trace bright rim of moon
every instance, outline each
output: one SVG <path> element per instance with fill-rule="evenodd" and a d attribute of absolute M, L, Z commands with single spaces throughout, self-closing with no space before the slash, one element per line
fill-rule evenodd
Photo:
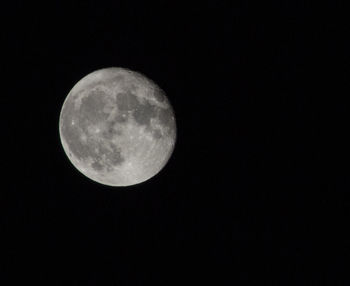
<path fill-rule="evenodd" d="M 106 68 L 88 74 L 75 85 L 66 98 L 62 107 L 59 120 L 59 132 L 64 151 L 72 163 L 82 174 L 99 183 L 111 186 L 127 186 L 137 184 L 146 181 L 155 175 L 165 166 L 173 151 L 176 139 L 176 124 L 173 110 L 164 92 L 152 81 L 140 73 L 121 68 Z"/>

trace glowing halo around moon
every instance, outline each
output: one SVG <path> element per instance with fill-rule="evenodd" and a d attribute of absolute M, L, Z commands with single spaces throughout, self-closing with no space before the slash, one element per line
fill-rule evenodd
<path fill-rule="evenodd" d="M 71 162 L 82 174 L 96 182 L 111 186 L 126 186 L 138 184 L 151 178 L 159 172 L 167 163 L 174 149 L 176 138 L 176 124 L 173 109 L 163 90 L 152 81 L 141 74 L 124 68 L 106 68 L 90 73 L 79 81 L 68 94 L 61 109 L 59 120 L 59 134 L 64 151 Z"/>

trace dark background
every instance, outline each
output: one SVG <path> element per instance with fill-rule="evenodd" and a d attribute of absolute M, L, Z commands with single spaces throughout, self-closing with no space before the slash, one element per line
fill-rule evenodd
<path fill-rule="evenodd" d="M 349 173 L 348 106 L 345 99 L 349 96 L 349 30 L 347 10 L 338 0 L 327 3 L 303 1 L 188 1 L 185 5 L 175 1 L 86 1 L 47 1 L 39 4 L 32 1 L 3 2 L 1 10 L 1 70 L 2 162 L 4 169 L 2 173 L 0 220 L 0 285 L 203 285 L 349 285 L 348 263 L 349 245 Z M 168 164 L 157 176 L 139 185 L 116 189 L 98 184 L 86 178 L 72 166 L 61 147 L 58 130 L 59 113 L 65 97 L 77 81 L 95 69 L 118 66 L 142 72 L 165 90 L 175 110 L 178 130 L 177 146 Z"/>

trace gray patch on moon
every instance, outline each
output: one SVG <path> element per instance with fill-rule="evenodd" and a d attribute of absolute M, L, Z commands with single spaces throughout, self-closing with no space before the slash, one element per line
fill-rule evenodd
<path fill-rule="evenodd" d="M 150 120 L 156 116 L 156 107 L 148 102 L 142 103 L 140 102 L 136 95 L 131 92 L 121 92 L 116 95 L 116 101 L 119 111 L 131 111 L 136 122 L 141 125 L 150 125 Z M 119 117 L 118 119 L 122 122 L 126 121 L 124 119 Z"/>
<path fill-rule="evenodd" d="M 131 92 L 125 91 L 127 92 L 121 92 L 116 95 L 116 104 L 120 112 L 121 111 L 128 111 L 136 109 L 140 104 L 138 100 L 136 95 Z"/>
<path fill-rule="evenodd" d="M 79 118 L 83 120 L 87 120 L 91 122 L 97 122 L 106 119 L 108 115 L 107 115 L 103 111 L 103 107 L 105 106 L 106 98 L 106 94 L 102 91 L 94 90 L 90 92 L 89 93 L 86 97 L 82 98 L 80 108 L 78 112 L 79 112 Z"/>
<path fill-rule="evenodd" d="M 81 136 L 79 135 L 83 132 L 77 128 L 67 128 L 66 125 L 63 125 L 62 130 L 62 134 L 68 145 L 69 145 L 71 153 L 77 158 L 80 160 L 86 158 L 86 154 L 88 154 L 90 149 L 89 146 L 81 141 Z"/>
<path fill-rule="evenodd" d="M 158 118 L 160 122 L 167 134 L 167 136 L 171 136 L 171 137 L 175 136 L 176 130 L 176 125 L 175 121 L 171 107 L 169 107 L 165 109 L 160 109 L 158 114 Z"/>
<path fill-rule="evenodd" d="M 101 171 L 104 170 L 104 166 L 100 163 L 102 162 L 96 161 L 94 161 L 91 165 L 92 168 L 97 171 Z"/>
<path fill-rule="evenodd" d="M 164 92 L 162 89 L 156 87 L 154 90 L 153 95 L 157 101 L 161 103 L 165 101 L 166 99 Z"/>
<path fill-rule="evenodd" d="M 108 88 L 113 89 L 116 83 L 119 83 L 120 84 L 125 82 L 125 75 L 121 74 L 117 74 L 119 75 L 114 76 L 109 79 L 105 81 L 105 85 L 106 84 Z"/>
<path fill-rule="evenodd" d="M 117 123 L 116 125 L 117 119 L 113 119 L 115 120 L 109 121 L 106 123 L 106 127 L 102 132 L 102 136 L 107 139 L 111 140 L 112 139 L 117 135 L 121 135 L 122 133 L 121 131 L 117 129 Z"/>
<path fill-rule="evenodd" d="M 126 123 L 128 121 L 129 117 L 127 113 L 126 112 L 122 112 L 124 113 L 121 113 L 115 116 L 115 122 L 122 123 Z"/>
<path fill-rule="evenodd" d="M 140 104 L 140 106 L 136 109 L 134 110 L 133 115 L 136 122 L 141 125 L 149 125 L 150 123 L 151 118 L 154 118 L 156 114 L 156 110 L 155 106 L 147 102 L 143 103 L 145 104 Z"/>
<path fill-rule="evenodd" d="M 119 165 L 125 161 L 125 160 L 122 156 L 120 148 L 116 147 L 115 145 L 111 145 L 113 152 L 107 153 L 108 157 L 107 162 L 110 162 L 113 166 L 118 165 Z"/>
<path fill-rule="evenodd" d="M 160 130 L 158 129 L 152 129 L 152 131 L 151 131 L 153 136 L 155 139 L 159 139 L 162 138 L 162 134 Z"/>
<path fill-rule="evenodd" d="M 62 116 L 65 120 L 61 122 L 61 130 L 63 138 L 65 139 L 69 146 L 72 154 L 81 161 L 90 158 L 95 162 L 91 166 L 97 170 L 102 170 L 101 166 L 105 166 L 109 167 L 121 164 L 124 160 L 119 149 L 113 144 L 106 145 L 99 142 L 100 138 L 95 138 L 89 134 L 89 126 L 94 123 L 99 122 L 107 117 L 107 114 L 103 113 L 104 101 L 100 98 L 106 95 L 101 92 L 93 91 L 83 98 L 79 110 L 75 109 L 73 104 L 65 104 L 65 105 L 62 111 Z M 115 134 L 115 131 L 112 126 L 106 126 L 108 127 L 103 134 L 105 138 L 112 139 Z M 99 162 L 100 154 L 106 154 L 105 159 Z M 75 121 L 75 125 L 71 123 Z M 87 138 L 84 140 L 81 138 Z"/>
<path fill-rule="evenodd" d="M 168 109 L 163 109 L 159 110 L 158 118 L 162 124 L 163 125 L 167 127 L 172 127 L 173 125 L 173 118 L 172 113 L 170 109 L 171 108 L 166 108 Z"/>

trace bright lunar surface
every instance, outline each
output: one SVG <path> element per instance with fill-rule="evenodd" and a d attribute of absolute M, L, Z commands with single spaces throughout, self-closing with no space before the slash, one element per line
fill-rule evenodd
<path fill-rule="evenodd" d="M 76 84 L 65 99 L 59 118 L 59 131 L 62 144 L 65 152 L 72 163 L 79 171 L 92 180 L 110 186 L 125 186 L 137 184 L 147 180 L 154 176 L 165 166 L 173 151 L 176 139 L 176 124 L 173 110 L 164 92 L 152 81 L 148 79 L 142 74 L 121 68 L 107 68 L 93 72 L 82 79 Z"/>

